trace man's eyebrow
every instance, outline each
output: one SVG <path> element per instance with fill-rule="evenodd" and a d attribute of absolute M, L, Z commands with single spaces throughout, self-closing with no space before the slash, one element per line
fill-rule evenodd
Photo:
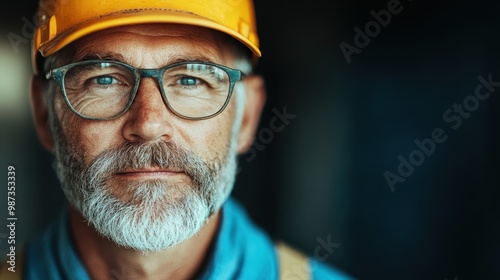
<path fill-rule="evenodd" d="M 96 54 L 89 54 L 79 57 L 78 56 L 73 59 L 73 62 L 85 61 L 90 60 L 108 60 L 117 61 L 121 62 L 128 63 L 124 57 L 120 53 L 107 52 L 106 53 L 100 54 L 94 53 Z M 179 56 L 175 55 L 168 58 L 165 66 L 170 64 L 184 62 L 202 62 L 217 63 L 212 59 L 206 56 L 202 55 L 193 55 Z"/>
<path fill-rule="evenodd" d="M 169 59 L 169 63 L 184 62 L 196 61 L 201 62 L 210 62 L 214 63 L 213 59 L 210 58 L 206 56 L 200 55 L 190 55 L 188 56 L 174 56 Z"/>
<path fill-rule="evenodd" d="M 96 54 L 89 54 L 79 57 L 74 58 L 73 61 L 74 62 L 92 60 L 111 60 L 124 62 L 125 61 L 123 56 L 122 55 L 117 53 L 108 52 L 106 53 L 100 54 L 94 53 Z"/>

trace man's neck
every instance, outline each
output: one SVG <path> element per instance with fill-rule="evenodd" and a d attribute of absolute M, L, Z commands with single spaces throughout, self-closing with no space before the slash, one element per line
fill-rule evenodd
<path fill-rule="evenodd" d="M 70 206 L 70 232 L 76 248 L 77 253 L 92 280 L 111 279 L 191 279 L 198 275 L 205 264 L 210 247 L 216 235 L 220 222 L 220 209 L 197 234 L 189 239 L 173 247 L 157 253 L 144 254 L 135 250 L 122 248 L 106 238 L 101 236 L 83 217 L 76 209 Z"/>

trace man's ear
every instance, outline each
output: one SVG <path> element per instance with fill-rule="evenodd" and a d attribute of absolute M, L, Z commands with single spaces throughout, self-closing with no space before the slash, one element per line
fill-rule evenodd
<path fill-rule="evenodd" d="M 247 151 L 253 143 L 265 102 L 266 98 L 266 92 L 264 80 L 261 76 L 255 75 L 245 76 L 243 82 L 246 93 L 246 99 L 238 141 L 238 153 L 241 154 Z"/>
<path fill-rule="evenodd" d="M 40 76 L 37 75 L 32 78 L 31 82 L 30 93 L 30 99 L 31 107 L 33 114 L 33 119 L 35 128 L 40 142 L 43 147 L 48 151 L 52 151 L 54 147 L 54 143 L 48 121 L 48 110 L 43 94 L 43 88 L 44 86 Z"/>

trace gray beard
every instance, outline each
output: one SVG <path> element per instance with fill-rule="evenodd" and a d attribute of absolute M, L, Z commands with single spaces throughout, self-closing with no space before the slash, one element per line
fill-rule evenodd
<path fill-rule="evenodd" d="M 55 161 L 56 171 L 67 199 L 100 234 L 120 246 L 144 252 L 157 252 L 173 246 L 195 235 L 209 219 L 221 206 L 231 193 L 236 174 L 237 165 L 236 136 L 234 132 L 225 157 L 209 163 L 185 149 L 169 142 L 156 142 L 151 144 L 139 143 L 126 143 L 119 147 L 108 150 L 99 155 L 87 166 L 84 161 L 82 154 L 69 148 L 63 136 L 58 121 L 52 121 L 51 125 L 56 139 L 55 152 Z M 119 186 L 111 179 L 113 174 L 127 169 L 150 168 L 153 167 L 182 169 L 191 180 L 185 185 L 174 184 L 161 179 L 151 179 Z M 117 197 L 110 190 L 112 186 L 121 189 L 127 196 Z"/>

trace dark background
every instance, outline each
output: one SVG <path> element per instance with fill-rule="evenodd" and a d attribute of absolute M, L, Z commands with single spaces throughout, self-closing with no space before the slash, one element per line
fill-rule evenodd
<path fill-rule="evenodd" d="M 255 2 L 263 56 L 255 70 L 266 78 L 268 97 L 257 139 L 262 146 L 252 161 L 249 154 L 241 156 L 241 169 L 233 195 L 246 206 L 251 217 L 273 237 L 283 239 L 311 256 L 324 239 L 340 245 L 324 260 L 359 279 L 500 279 L 499 158 L 499 124 L 500 88 L 462 118 L 461 125 L 446 120 L 442 114 L 467 100 L 469 109 L 480 76 L 500 82 L 500 44 L 499 3 L 494 1 L 441 1 L 405 0 L 400 2 L 402 12 L 392 15 L 391 21 L 347 62 L 339 46 L 343 42 L 354 46 L 355 27 L 363 28 L 374 19 L 370 12 L 384 10 L 391 1 L 260 1 Z M 30 65 L 28 43 L 12 47 L 7 34 L 23 36 L 23 28 L 35 12 L 35 0 L 10 2 L 1 12 L 0 86 L 1 176 L 5 186 L 8 165 L 16 166 L 18 219 L 17 240 L 21 242 L 37 233 L 59 209 L 63 198 L 51 167 L 51 156 L 38 145 L 31 122 L 27 94 Z M 447 138 L 421 159 L 411 174 L 390 188 L 383 173 L 399 175 L 398 164 L 418 154 L 415 140 L 430 139 L 435 128 L 443 130 Z M 272 118 L 286 107 L 287 112 L 296 116 L 280 131 L 270 132 Z M 2 254 L 6 249 L 5 229 L 0 229 L 0 246 Z M 12 90 L 6 83 L 18 83 L 18 87 Z M 5 221 L 6 212 L 2 209 L 0 219 Z M 6 186 L 0 190 L 4 201 Z M 17 72 L 20 64 L 26 69 Z"/>

